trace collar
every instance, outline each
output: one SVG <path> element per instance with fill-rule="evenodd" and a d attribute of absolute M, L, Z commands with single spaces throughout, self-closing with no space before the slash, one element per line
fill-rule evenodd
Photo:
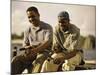
<path fill-rule="evenodd" d="M 41 29 L 41 25 L 40 23 L 38 27 L 36 27 L 32 25 L 31 24 L 31 28 L 37 31 Z"/>

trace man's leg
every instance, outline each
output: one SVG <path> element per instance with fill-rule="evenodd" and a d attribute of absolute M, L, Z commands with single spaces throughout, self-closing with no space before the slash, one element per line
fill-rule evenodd
<path fill-rule="evenodd" d="M 63 71 L 71 71 L 75 70 L 75 67 L 79 65 L 81 61 L 82 57 L 81 58 L 81 53 L 79 52 L 76 54 L 77 55 L 73 57 L 65 61 L 68 61 L 64 63 L 62 67 Z"/>
<path fill-rule="evenodd" d="M 32 73 L 32 71 L 33 67 L 34 67 L 32 63 L 27 67 L 28 73 Z"/>
<path fill-rule="evenodd" d="M 11 63 L 11 73 L 14 74 L 19 74 L 23 72 L 26 67 L 29 71 L 29 74 L 31 72 L 30 67 L 32 66 L 32 62 L 36 59 L 36 55 L 30 54 L 29 55 L 23 54 L 24 55 L 16 56 Z"/>
<path fill-rule="evenodd" d="M 36 59 L 33 63 L 33 68 L 32 73 L 38 73 L 42 70 L 41 69 L 43 63 L 47 58 L 49 54 L 50 53 L 43 52 L 45 53 L 42 53 L 38 54 Z"/>
<path fill-rule="evenodd" d="M 53 59 L 49 59 L 51 60 L 45 60 L 42 66 L 41 72 L 57 72 L 58 70 L 59 65 L 58 64 L 54 64 Z"/>
<path fill-rule="evenodd" d="M 24 61 L 24 56 L 20 55 L 22 56 L 16 56 L 11 63 L 11 74 L 18 74 L 22 73 L 25 68 Z"/>

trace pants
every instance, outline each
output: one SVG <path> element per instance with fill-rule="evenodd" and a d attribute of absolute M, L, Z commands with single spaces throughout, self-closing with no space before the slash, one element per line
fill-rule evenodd
<path fill-rule="evenodd" d="M 68 62 L 63 63 L 62 68 L 63 71 L 75 70 L 75 66 L 80 64 L 81 60 L 81 53 L 80 52 L 76 54 L 77 55 L 67 60 L 66 61 Z M 45 62 L 44 62 L 42 67 L 41 72 L 53 72 L 58 70 L 59 66 L 59 65 L 53 63 L 52 60 L 52 59 L 49 61 L 45 60 Z M 53 58 L 60 56 L 59 57 L 61 56 L 62 58 L 63 54 L 57 54 L 59 55 L 56 54 L 57 55 Z M 53 57 L 55 54 L 53 54 L 52 56 Z"/>
<path fill-rule="evenodd" d="M 11 73 L 12 75 L 17 74 L 21 74 L 24 70 L 25 69 L 27 68 L 30 73 L 30 69 L 32 66 L 32 62 L 36 59 L 36 55 L 32 55 L 22 54 L 23 55 L 16 56 L 14 57 L 11 63 Z"/>
<path fill-rule="evenodd" d="M 48 52 L 44 52 L 42 53 L 38 53 L 35 61 L 34 60 L 32 64 L 33 64 L 32 74 L 33 73 L 39 73 L 41 70 L 43 62 L 46 60 L 49 55 L 49 53 Z"/>
<path fill-rule="evenodd" d="M 55 64 L 53 60 L 54 59 L 48 58 L 49 59 L 45 60 L 42 66 L 41 72 L 56 72 L 57 71 L 59 66 L 61 65 L 59 64 Z M 62 59 L 65 55 L 65 54 L 61 52 L 59 53 L 55 53 L 50 57 L 55 58 L 61 58 L 62 56 Z"/>
<path fill-rule="evenodd" d="M 20 74 L 25 70 L 23 69 L 28 69 L 29 74 L 30 73 L 33 73 L 40 72 L 41 67 L 44 61 L 48 56 L 49 55 L 48 52 L 42 52 L 44 53 L 39 53 L 36 55 L 28 55 L 24 54 L 19 56 L 14 57 L 11 64 L 11 73 L 14 74 Z"/>
<path fill-rule="evenodd" d="M 62 70 L 65 71 L 72 71 L 76 69 L 74 68 L 80 64 L 82 59 L 81 54 L 79 51 L 75 56 L 67 60 L 66 59 L 62 66 Z"/>

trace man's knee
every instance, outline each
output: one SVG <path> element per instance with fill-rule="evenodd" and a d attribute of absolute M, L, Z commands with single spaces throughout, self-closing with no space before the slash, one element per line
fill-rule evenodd
<path fill-rule="evenodd" d="M 22 72 L 25 68 L 24 64 L 22 63 L 23 59 L 19 58 L 22 56 L 17 56 L 12 60 L 11 65 L 11 73 L 14 74 L 18 74 Z"/>
<path fill-rule="evenodd" d="M 48 55 L 49 54 L 45 55 L 47 54 L 40 54 L 38 55 L 37 56 L 36 61 L 43 62 L 47 59 Z"/>

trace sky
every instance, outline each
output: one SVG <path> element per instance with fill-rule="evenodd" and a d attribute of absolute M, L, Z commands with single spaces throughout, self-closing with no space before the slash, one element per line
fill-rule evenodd
<path fill-rule="evenodd" d="M 95 36 L 96 34 L 95 35 L 96 31 L 96 7 L 92 5 L 78 5 L 68 4 L 48 3 L 39 2 L 29 1 L 13 1 L 15 0 L 12 1 L 11 12 L 11 21 L 12 21 L 11 23 L 12 33 L 15 33 L 19 35 L 27 28 L 30 24 L 27 17 L 26 11 L 28 7 L 33 6 L 37 7 L 40 13 L 40 20 L 50 24 L 54 29 L 55 25 L 57 25 L 57 15 L 60 14 L 58 13 L 62 11 L 66 11 L 68 12 L 70 17 L 70 21 L 71 23 L 76 25 L 79 29 L 80 27 L 80 31 L 81 35 L 82 35 L 86 36 L 90 34 Z"/>

